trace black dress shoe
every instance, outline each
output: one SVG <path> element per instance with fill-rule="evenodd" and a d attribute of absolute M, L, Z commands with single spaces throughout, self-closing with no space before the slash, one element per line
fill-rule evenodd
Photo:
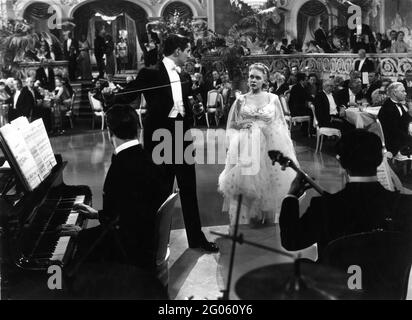
<path fill-rule="evenodd" d="M 205 241 L 197 245 L 191 245 L 190 248 L 195 249 L 201 249 L 208 252 L 215 253 L 219 251 L 219 249 L 216 244 L 212 242 Z"/>

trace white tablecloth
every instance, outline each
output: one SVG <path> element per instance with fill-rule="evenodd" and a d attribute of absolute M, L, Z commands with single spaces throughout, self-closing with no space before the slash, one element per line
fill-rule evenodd
<path fill-rule="evenodd" d="M 359 108 L 348 108 L 346 111 L 346 117 L 347 121 L 354 125 L 357 128 L 365 128 L 372 124 L 376 121 L 380 108 L 381 107 L 369 107 L 367 108 L 363 110 L 365 111 L 360 111 Z"/>

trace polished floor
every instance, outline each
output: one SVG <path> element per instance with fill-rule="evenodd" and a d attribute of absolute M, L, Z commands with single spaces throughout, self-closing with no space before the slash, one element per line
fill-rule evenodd
<path fill-rule="evenodd" d="M 179 300 L 188 299 L 206 299 L 213 300 L 222 296 L 221 290 L 225 289 L 227 281 L 230 256 L 232 245 L 230 240 L 211 234 L 211 230 L 227 234 L 228 217 L 224 216 L 221 211 L 223 199 L 217 191 L 217 183 L 218 177 L 223 168 L 223 164 L 206 164 L 196 166 L 197 176 L 197 190 L 201 219 L 206 236 L 211 240 L 216 241 L 220 248 L 220 252 L 216 254 L 206 254 L 196 250 L 188 249 L 181 211 L 180 202 L 174 208 L 172 229 L 170 243 L 171 252 L 169 264 L 169 294 L 171 299 Z M 68 184 L 79 185 L 83 184 L 91 187 L 93 194 L 93 205 L 96 209 L 100 209 L 102 204 L 102 187 L 106 173 L 109 167 L 113 150 L 108 137 L 107 131 L 85 131 L 77 134 L 73 133 L 51 138 L 52 145 L 55 153 L 60 153 L 64 160 L 68 162 L 64 174 L 64 181 Z M 314 178 L 326 191 L 335 192 L 341 189 L 344 183 L 343 174 L 332 152 L 334 141 L 326 141 L 323 154 L 314 154 L 313 139 L 307 139 L 297 136 L 294 142 L 297 155 L 301 168 Z M 282 263 L 291 263 L 293 259 L 248 245 L 237 245 L 230 294 L 230 299 L 239 299 L 243 297 L 237 294 L 237 281 L 250 271 L 263 266 Z M 274 248 L 282 249 L 280 243 L 278 225 L 268 225 L 258 228 L 253 228 L 248 225 L 242 225 L 240 231 L 247 240 Z M 315 259 L 317 254 L 315 245 L 301 252 L 302 256 Z M 302 203 L 303 211 L 308 204 L 312 196 L 316 195 L 315 191 L 309 190 Z M 206 149 L 206 144 L 196 146 Z M 204 134 L 206 138 L 209 132 L 205 129 Z M 254 285 L 259 286 L 259 282 Z"/>

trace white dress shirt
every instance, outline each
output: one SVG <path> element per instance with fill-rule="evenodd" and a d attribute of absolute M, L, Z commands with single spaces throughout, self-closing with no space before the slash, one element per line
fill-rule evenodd
<path fill-rule="evenodd" d="M 391 99 L 396 105 L 400 114 L 401 117 L 403 114 L 403 112 L 400 106 L 398 105 L 401 104 L 403 109 L 404 109 L 405 112 L 409 112 L 408 111 L 402 103 L 396 102 L 392 99 Z"/>
<path fill-rule="evenodd" d="M 356 95 L 351 91 L 353 90 L 349 89 L 349 103 L 356 103 Z"/>
<path fill-rule="evenodd" d="M 16 90 L 13 100 L 13 109 L 16 109 L 16 105 L 21 92 L 21 90 Z"/>
<path fill-rule="evenodd" d="M 361 71 L 364 63 L 365 63 L 366 59 L 365 57 L 364 59 L 360 60 L 359 66 L 358 67 L 358 71 Z"/>
<path fill-rule="evenodd" d="M 179 69 L 174 62 L 174 61 L 167 57 L 163 58 L 163 64 L 164 64 L 170 80 L 173 98 L 174 101 L 174 105 L 169 115 L 169 118 L 176 118 L 178 114 L 185 115 L 183 100 L 182 90 L 179 73 L 178 72 Z"/>
<path fill-rule="evenodd" d="M 129 141 L 122 144 L 115 149 L 115 153 L 117 156 L 120 152 L 137 145 L 139 145 L 139 143 L 138 139 L 134 139 L 134 140 Z"/>
<path fill-rule="evenodd" d="M 70 51 L 70 47 L 72 42 L 72 40 L 70 37 L 67 41 L 67 51 Z"/>
<path fill-rule="evenodd" d="M 337 115 L 338 113 L 337 106 L 332 94 L 333 93 L 329 93 L 329 94 L 324 91 L 325 94 L 328 99 L 329 103 L 329 109 L 330 115 Z"/>

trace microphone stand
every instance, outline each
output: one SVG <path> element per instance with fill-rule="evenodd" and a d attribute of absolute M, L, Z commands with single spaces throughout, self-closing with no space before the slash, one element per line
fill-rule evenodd
<path fill-rule="evenodd" d="M 241 193 L 238 197 L 238 201 L 236 213 L 235 223 L 234 234 L 234 238 L 232 242 L 232 246 L 230 259 L 229 266 L 227 284 L 225 289 L 221 291 L 223 294 L 221 298 L 218 300 L 223 300 L 228 301 L 230 292 L 232 276 L 233 272 L 235 254 L 236 244 L 236 239 L 238 231 L 240 215 L 241 206 L 242 202 L 242 195 Z M 215 235 L 217 233 L 211 232 Z"/>

